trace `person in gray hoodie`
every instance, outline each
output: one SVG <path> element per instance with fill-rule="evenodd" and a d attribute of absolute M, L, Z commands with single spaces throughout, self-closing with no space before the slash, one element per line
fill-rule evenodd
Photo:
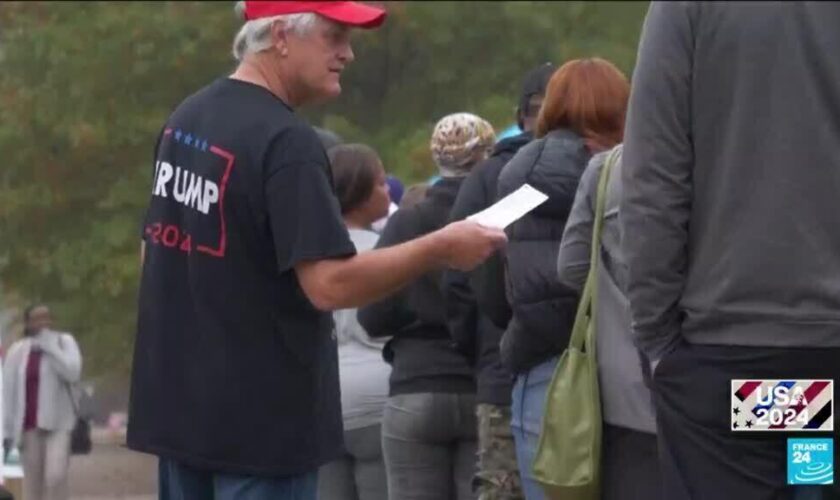
<path fill-rule="evenodd" d="M 840 221 L 837 208 L 840 185 L 840 4 L 832 2 L 725 3 L 653 2 L 645 20 L 633 81 L 624 145 L 621 212 L 622 248 L 628 267 L 627 287 L 635 341 L 652 361 L 665 499 L 788 499 L 797 492 L 786 484 L 786 433 L 749 433 L 731 432 L 731 379 L 840 379 Z M 830 494 L 827 488 L 810 488 L 808 499 Z"/>

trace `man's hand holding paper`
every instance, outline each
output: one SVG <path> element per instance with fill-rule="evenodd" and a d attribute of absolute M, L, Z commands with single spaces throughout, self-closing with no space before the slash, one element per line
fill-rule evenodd
<path fill-rule="evenodd" d="M 518 189 L 488 208 L 470 216 L 466 219 L 486 227 L 504 229 L 509 225 L 522 217 L 546 201 L 549 197 L 526 183 Z"/>

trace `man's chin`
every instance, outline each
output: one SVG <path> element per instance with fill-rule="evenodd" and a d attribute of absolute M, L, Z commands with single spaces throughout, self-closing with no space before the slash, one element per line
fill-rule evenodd
<path fill-rule="evenodd" d="M 340 82 L 329 83 L 324 92 L 326 98 L 331 99 L 340 96 L 342 89 Z"/>
<path fill-rule="evenodd" d="M 335 83 L 311 93 L 310 97 L 307 101 L 307 104 L 321 104 L 340 96 L 342 88 L 340 84 Z"/>

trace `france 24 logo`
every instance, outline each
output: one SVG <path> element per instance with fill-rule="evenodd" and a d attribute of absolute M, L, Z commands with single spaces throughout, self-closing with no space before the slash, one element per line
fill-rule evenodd
<path fill-rule="evenodd" d="M 833 380 L 749 380 L 733 379 L 731 383 L 731 430 L 747 432 L 754 431 L 813 431 L 820 432 L 833 431 Z"/>

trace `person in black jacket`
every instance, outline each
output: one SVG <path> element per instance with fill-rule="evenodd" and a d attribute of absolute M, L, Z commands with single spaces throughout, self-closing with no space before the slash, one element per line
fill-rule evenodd
<path fill-rule="evenodd" d="M 396 500 L 466 500 L 472 498 L 470 486 L 475 464 L 476 433 L 474 376 L 468 359 L 452 346 L 446 320 L 446 309 L 440 286 L 441 271 L 426 274 L 394 295 L 359 310 L 358 320 L 371 336 L 393 336 L 384 349 L 384 357 L 392 366 L 388 399 L 383 416 L 383 450 L 388 478 L 389 498 Z M 469 113 L 458 113 L 443 118 L 435 127 L 431 143 L 432 154 L 443 178 L 429 189 L 425 198 L 416 205 L 398 210 L 388 222 L 376 248 L 388 247 L 434 231 L 445 225 L 463 179 L 476 164 L 484 160 L 492 149 L 495 138 L 492 126 L 483 119 Z"/>
<path fill-rule="evenodd" d="M 500 350 L 503 364 L 517 376 L 512 395 L 512 427 L 523 488 L 527 500 L 544 499 L 543 491 L 531 477 L 531 467 L 537 447 L 547 388 L 559 356 L 567 346 L 577 307 L 578 295 L 574 290 L 560 283 L 556 273 L 558 249 L 580 178 L 592 154 L 613 146 L 621 141 L 629 91 L 628 79 L 613 65 L 601 59 L 583 59 L 566 62 L 550 79 L 537 123 L 537 139 L 520 149 L 502 170 L 497 184 L 497 197 L 502 198 L 527 183 L 549 196 L 548 200 L 508 228 L 510 243 L 505 253 L 506 287 L 513 314 L 502 339 Z"/>
<path fill-rule="evenodd" d="M 474 482 L 478 500 L 518 500 L 523 498 L 510 423 L 510 406 L 513 374 L 503 367 L 499 355 L 499 343 L 510 316 L 510 309 L 505 296 L 503 262 L 498 252 L 482 266 L 469 274 L 450 269 L 444 272 L 444 294 L 450 331 L 458 349 L 473 360 L 477 380 L 478 468 Z M 450 215 L 451 221 L 461 220 L 492 205 L 496 198 L 496 184 L 501 170 L 520 148 L 532 140 L 534 128 L 547 83 L 556 68 L 552 63 L 544 63 L 530 70 L 523 80 L 516 117 L 522 133 L 498 142 L 490 157 L 469 174 L 461 187 Z"/>

